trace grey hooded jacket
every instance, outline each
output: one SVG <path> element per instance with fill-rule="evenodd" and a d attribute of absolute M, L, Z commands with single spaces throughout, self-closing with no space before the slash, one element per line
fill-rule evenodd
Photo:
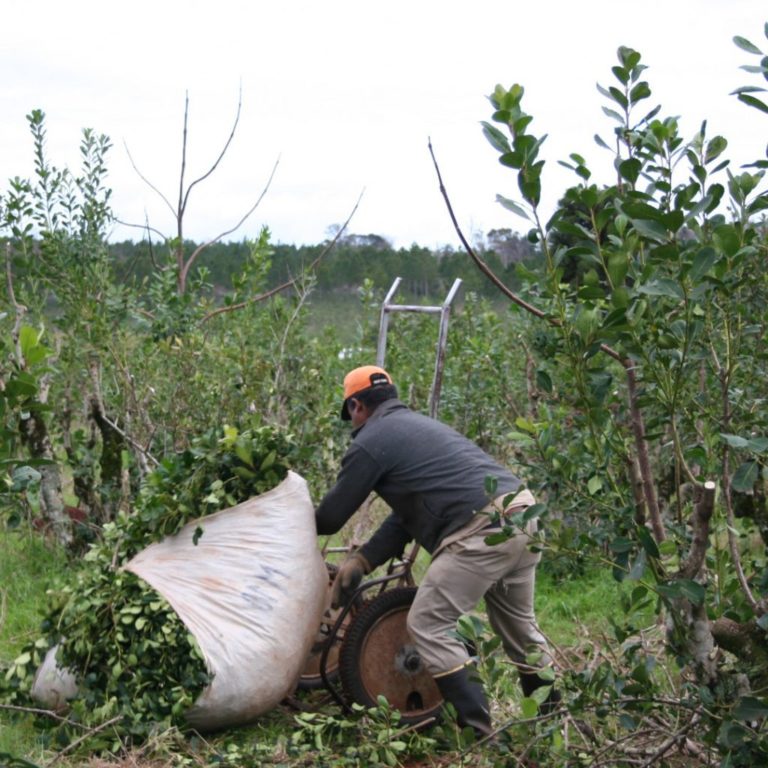
<path fill-rule="evenodd" d="M 399 400 L 393 399 L 381 403 L 363 425 L 353 433 L 353 440 L 343 459 L 336 484 L 325 496 L 316 510 L 317 534 L 324 535 L 336 533 L 362 504 L 371 491 L 375 491 L 393 510 L 361 551 L 373 568 L 400 554 L 409 541 L 415 540 L 431 553 L 438 547 L 442 539 L 462 527 L 494 498 L 516 492 L 522 485 L 520 480 L 471 441 L 446 425 L 411 410 Z M 489 477 L 496 485 L 490 498 L 487 491 Z"/>

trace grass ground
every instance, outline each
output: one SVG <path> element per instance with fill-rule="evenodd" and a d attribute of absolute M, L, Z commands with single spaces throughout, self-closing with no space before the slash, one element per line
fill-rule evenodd
<path fill-rule="evenodd" d="M 0 529 L 0 674 L 16 657 L 24 645 L 38 636 L 41 618 L 45 608 L 45 594 L 52 581 L 65 567 L 65 561 L 60 552 L 37 533 L 23 526 L 13 530 Z M 21 756 L 36 752 L 37 735 L 33 718 L 12 716 L 0 711 L 0 757 L 3 753 Z"/>
<path fill-rule="evenodd" d="M 446 729 L 429 735 L 394 736 L 399 730 L 396 725 L 388 731 L 391 744 L 403 745 L 404 754 L 385 753 L 385 746 L 376 747 L 389 713 L 384 711 L 361 720 L 346 719 L 327 693 L 323 691 L 303 692 L 262 719 L 256 726 L 213 736 L 209 742 L 187 738 L 175 732 L 160 734 L 139 750 L 118 760 L 58 757 L 48 740 L 50 735 L 32 718 L 0 709 L 0 767 L 22 765 L 10 762 L 10 755 L 42 767 L 54 760 L 62 768 L 85 766 L 89 768 L 156 768 L 182 765 L 207 766 L 216 764 L 246 766 L 269 764 L 289 766 L 310 765 L 385 765 L 393 758 L 398 765 L 496 765 L 475 754 L 463 757 L 460 737 Z M 19 530 L 0 532 L 0 667 L 10 664 L 24 644 L 36 636 L 45 604 L 45 592 L 55 576 L 67 567 L 63 558 L 34 532 Z M 581 644 L 599 642 L 618 609 L 616 586 L 609 574 L 596 571 L 562 581 L 548 574 L 545 566 L 539 575 L 537 607 L 540 626 L 558 649 L 571 649 Z M 519 697 L 513 676 L 504 675 L 492 686 L 495 718 L 498 723 L 519 715 Z M 349 752 L 353 743 L 360 758 L 329 757 L 329 745 L 335 738 Z M 455 751 L 447 750 L 459 762 L 446 762 L 446 743 L 456 739 Z M 432 753 L 436 751 L 445 757 L 433 763 Z M 424 564 L 421 557 L 416 569 L 417 578 Z"/>

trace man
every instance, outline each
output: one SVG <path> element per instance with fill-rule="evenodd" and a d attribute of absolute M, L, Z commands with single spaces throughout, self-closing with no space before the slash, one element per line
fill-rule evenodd
<path fill-rule="evenodd" d="M 527 697 L 537 688 L 550 684 L 536 673 L 551 663 L 544 638 L 536 626 L 533 606 L 535 570 L 540 555 L 528 549 L 536 522 L 499 545 L 489 546 L 484 540 L 494 529 L 493 512 L 516 513 L 535 502 L 530 492 L 521 488 L 521 481 L 464 436 L 440 422 L 412 411 L 400 401 L 390 375 L 377 365 L 353 369 L 345 378 L 341 419 L 352 421 L 353 439 L 343 459 L 337 481 L 315 510 L 318 535 L 336 534 L 373 490 L 391 507 L 391 513 L 370 539 L 341 564 L 334 583 L 334 602 L 347 603 L 365 574 L 403 552 L 406 543 L 414 539 L 433 556 L 408 614 L 408 628 L 426 669 L 432 674 L 444 699 L 454 706 L 460 726 L 470 726 L 483 735 L 492 732 L 488 703 L 482 686 L 473 674 L 467 649 L 454 635 L 458 618 L 473 609 L 484 597 L 490 624 L 501 639 L 506 652 L 519 669 L 522 689 Z M 532 650 L 539 650 L 537 667 L 528 666 L 525 659 Z M 495 483 L 494 499 L 487 498 L 488 478 Z M 546 703 L 551 707 L 559 698 L 553 688 Z"/>

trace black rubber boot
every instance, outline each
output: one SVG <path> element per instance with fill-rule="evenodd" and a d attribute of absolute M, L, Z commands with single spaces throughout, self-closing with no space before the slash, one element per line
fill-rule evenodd
<path fill-rule="evenodd" d="M 456 671 L 434 679 L 444 699 L 455 708 L 457 715 L 457 722 L 462 728 L 468 726 L 473 728 L 478 738 L 489 735 L 492 731 L 491 721 L 488 702 L 482 685 L 474 676 L 474 668 L 466 666 Z"/>
<path fill-rule="evenodd" d="M 542 687 L 551 686 L 550 691 L 547 697 L 539 706 L 539 711 L 543 714 L 549 714 L 555 709 L 561 700 L 561 696 L 559 692 L 555 687 L 553 681 L 545 680 L 535 673 L 524 672 L 520 671 L 519 676 L 521 688 L 525 697 L 531 697 L 534 691 Z"/>

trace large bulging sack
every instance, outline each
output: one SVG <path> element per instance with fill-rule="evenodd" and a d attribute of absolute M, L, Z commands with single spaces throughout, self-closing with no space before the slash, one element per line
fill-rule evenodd
<path fill-rule="evenodd" d="M 294 688 L 314 640 L 325 604 L 328 574 L 317 545 L 314 511 L 305 480 L 292 471 L 278 487 L 236 506 L 190 522 L 176 534 L 148 547 L 131 560 L 125 567 L 147 582 L 168 601 L 198 642 L 213 680 L 186 715 L 190 724 L 199 730 L 212 730 L 248 722 L 277 705 Z"/>

